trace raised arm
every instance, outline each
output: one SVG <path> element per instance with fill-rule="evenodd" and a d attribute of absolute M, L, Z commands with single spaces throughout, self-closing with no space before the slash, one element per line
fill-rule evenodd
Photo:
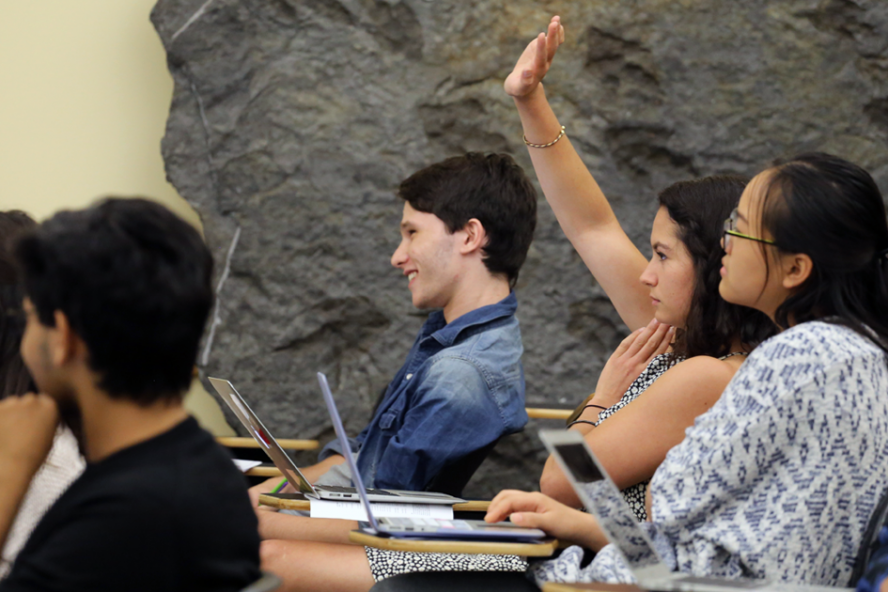
<path fill-rule="evenodd" d="M 686 429 L 694 423 L 695 418 L 709 409 L 718 399 L 733 376 L 737 367 L 727 362 L 704 356 L 698 356 L 670 368 L 635 400 L 596 427 L 581 425 L 574 428 L 586 432 L 584 437 L 618 487 L 622 489 L 650 479 L 670 449 L 683 440 Z M 580 502 L 556 461 L 550 457 L 546 463 L 540 483 L 541 492 L 571 507 L 580 507 Z"/>
<path fill-rule="evenodd" d="M 603 193 L 571 144 L 568 134 L 547 148 L 528 147 L 535 171 L 543 191 L 565 234 L 613 303 L 624 322 L 633 330 L 645 326 L 655 314 L 648 289 L 638 281 L 646 265 L 646 258 L 633 244 L 621 227 Z M 564 41 L 564 30 L 557 15 L 550 23 L 546 34 L 542 33 L 528 45 L 504 85 L 505 91 L 513 97 L 521 119 L 526 140 L 530 143 L 540 145 L 547 144 L 559 136 L 562 128 L 548 102 L 541 82 L 551 64 L 558 47 Z"/>

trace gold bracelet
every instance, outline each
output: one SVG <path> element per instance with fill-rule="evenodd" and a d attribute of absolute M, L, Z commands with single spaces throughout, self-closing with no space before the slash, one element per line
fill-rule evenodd
<path fill-rule="evenodd" d="M 560 132 L 556 138 L 552 141 L 548 143 L 544 144 L 535 144 L 528 141 L 525 135 L 522 136 L 524 142 L 528 147 L 535 148 L 546 148 L 550 147 L 558 142 L 565 134 L 565 127 L 561 126 Z"/>

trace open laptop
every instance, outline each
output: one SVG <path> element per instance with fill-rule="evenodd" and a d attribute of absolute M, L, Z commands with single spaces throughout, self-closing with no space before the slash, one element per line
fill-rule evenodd
<path fill-rule="evenodd" d="M 229 381 L 210 377 L 209 381 L 222 399 L 229 407 L 291 485 L 308 497 L 334 501 L 357 501 L 359 497 L 355 487 L 325 486 L 314 486 L 308 481 Z M 372 489 L 367 492 L 370 500 L 375 502 L 433 504 L 452 505 L 465 500 L 441 493 Z"/>
<path fill-rule="evenodd" d="M 361 530 L 370 534 L 389 536 L 397 538 L 413 538 L 434 539 L 445 538 L 469 540 L 494 540 L 520 542 L 535 542 L 547 537 L 542 530 L 519 527 L 509 522 L 503 522 L 491 524 L 478 520 L 450 520 L 426 518 L 377 518 L 373 515 L 368 494 L 360 479 L 355 479 L 359 495 L 369 521 L 359 523 Z M 318 378 L 334 429 L 341 444 L 349 469 L 354 476 L 358 474 L 356 462 L 348 444 L 348 440 L 325 375 L 319 372 Z"/>
<path fill-rule="evenodd" d="M 642 589 L 651 591 L 708 592 L 726 592 L 732 590 L 754 590 L 758 592 L 837 592 L 853 589 L 822 586 L 813 586 L 773 583 L 760 579 L 731 579 L 716 577 L 697 577 L 678 572 L 672 572 L 655 550 L 647 534 L 640 526 L 635 516 L 616 485 L 608 475 L 580 434 L 574 431 L 542 430 L 540 437 L 566 475 L 586 509 L 594 514 L 609 541 L 619 549 Z"/>

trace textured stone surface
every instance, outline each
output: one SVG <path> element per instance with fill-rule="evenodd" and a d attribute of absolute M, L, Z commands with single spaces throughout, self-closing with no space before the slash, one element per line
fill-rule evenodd
<path fill-rule="evenodd" d="M 424 317 L 411 307 L 405 280 L 388 265 L 395 245 L 401 204 L 392 195 L 398 181 L 420 167 L 465 150 L 508 151 L 531 171 L 512 101 L 501 92 L 501 82 L 528 40 L 558 11 L 567 26 L 568 39 L 546 84 L 553 105 L 632 237 L 645 250 L 657 191 L 675 180 L 716 173 L 754 174 L 773 158 L 805 149 L 830 150 L 863 164 L 888 188 L 888 4 L 881 0 L 568 0 L 543 4 L 529 0 L 159 0 L 152 17 L 167 50 L 176 86 L 163 151 L 170 180 L 201 215 L 222 276 L 234 236 L 238 235 L 203 365 L 206 374 L 230 377 L 277 435 L 328 439 L 332 436 L 313 373 L 328 372 L 349 430 L 355 434 L 367 421 L 375 398 L 399 366 Z M 569 405 L 591 391 L 606 355 L 626 332 L 612 308 L 561 233 L 549 208 L 543 205 L 536 240 L 518 286 L 529 405 Z M 531 422 L 526 432 L 500 444 L 466 493 L 486 496 L 504 486 L 534 487 L 544 457 L 534 432 L 547 422 Z"/>

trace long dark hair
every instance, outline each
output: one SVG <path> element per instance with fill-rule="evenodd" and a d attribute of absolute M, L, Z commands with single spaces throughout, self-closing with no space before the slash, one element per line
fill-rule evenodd
<path fill-rule="evenodd" d="M 691 256 L 695 271 L 695 284 L 689 313 L 685 328 L 677 331 L 673 351 L 675 357 L 693 357 L 699 355 L 719 357 L 730 353 L 732 343 L 738 336 L 742 343 L 754 347 L 777 332 L 776 325 L 762 312 L 725 302 L 719 294 L 721 259 L 724 253 L 719 246 L 725 220 L 736 206 L 748 181 L 741 176 L 721 175 L 674 183 L 658 195 L 659 204 L 667 209 L 669 216 L 679 227 L 679 237 Z"/>
<path fill-rule="evenodd" d="M 772 170 L 762 205 L 762 228 L 769 232 L 779 250 L 788 253 L 804 253 L 812 259 L 812 272 L 805 282 L 778 307 L 775 313 L 775 321 L 783 328 L 815 319 L 847 326 L 873 342 L 888 353 L 888 220 L 882 194 L 872 177 L 861 167 L 835 156 L 822 153 L 804 153 L 784 162 L 778 162 Z"/>
<path fill-rule="evenodd" d="M 13 237 L 36 226 L 35 222 L 26 213 L 19 211 L 0 212 L 0 399 L 34 390 L 34 385 L 19 353 L 19 347 L 24 330 L 25 322 L 22 310 L 23 292 L 17 268 L 9 250 Z"/>

